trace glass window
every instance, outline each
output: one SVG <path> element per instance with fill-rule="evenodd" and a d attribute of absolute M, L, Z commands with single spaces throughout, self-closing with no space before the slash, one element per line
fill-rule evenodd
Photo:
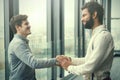
<path fill-rule="evenodd" d="M 64 19 L 65 23 L 64 21 L 65 25 L 64 23 L 65 29 L 63 30 L 65 30 L 64 34 L 65 32 L 64 36 L 65 34 L 65 55 L 72 57 L 76 56 L 75 55 L 74 46 L 74 0 L 63 0 L 65 1 L 64 4 L 65 4 L 64 11 L 64 17 L 65 21 Z M 67 75 L 67 72 L 65 72 L 65 75 Z"/>
<path fill-rule="evenodd" d="M 1 55 L 0 60 L 0 78 L 1 80 L 5 80 L 5 58 L 4 45 L 4 15 L 3 11 L 4 13 L 3 5 L 4 7 L 3 2 L 5 0 L 0 0 L 0 13 L 1 11 L 0 16 L 0 23 L 1 21 L 0 26 L 0 57 Z"/>
<path fill-rule="evenodd" d="M 119 34 L 120 34 L 119 32 L 120 32 L 119 26 L 120 28 L 120 10 L 118 10 L 119 5 L 120 1 L 120 0 L 114 0 L 116 1 L 112 0 L 111 9 L 111 32 L 113 36 L 115 44 L 115 50 L 120 50 L 120 40 L 119 42 L 120 38 Z"/>
<path fill-rule="evenodd" d="M 92 30 L 91 29 L 87 29 L 83 28 L 85 29 L 85 55 L 88 47 L 88 45 L 89 44 L 92 34 Z M 91 0 L 85 0 L 85 3 L 89 2 Z"/>
<path fill-rule="evenodd" d="M 85 2 L 88 2 L 92 0 L 90 0 L 85 0 Z"/>
<path fill-rule="evenodd" d="M 46 22 L 47 24 L 46 20 L 47 22 L 46 17 L 47 17 L 46 14 L 46 5 L 47 7 L 46 3 L 47 3 L 46 1 L 48 0 L 19 0 L 19 14 L 24 14 L 28 15 L 28 19 L 30 23 L 31 27 L 31 33 L 33 33 L 29 36 L 28 36 L 30 48 L 32 49 L 33 54 L 37 57 L 41 58 L 45 58 L 46 60 L 47 56 L 47 37 L 46 30 L 47 32 L 46 25 L 47 27 Z M 48 80 L 46 75 L 47 73 L 47 69 L 37 69 L 36 72 L 36 76 L 37 80 Z"/>
<path fill-rule="evenodd" d="M 85 55 L 88 47 L 88 45 L 89 44 L 92 34 L 92 30 L 86 29 L 85 30 Z"/>

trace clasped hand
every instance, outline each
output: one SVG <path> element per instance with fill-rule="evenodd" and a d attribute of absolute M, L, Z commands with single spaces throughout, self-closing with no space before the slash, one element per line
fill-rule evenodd
<path fill-rule="evenodd" d="M 68 66 L 71 65 L 71 58 L 63 55 L 59 55 L 57 56 L 56 57 L 57 61 L 59 62 L 60 66 L 66 70 L 67 70 Z"/>

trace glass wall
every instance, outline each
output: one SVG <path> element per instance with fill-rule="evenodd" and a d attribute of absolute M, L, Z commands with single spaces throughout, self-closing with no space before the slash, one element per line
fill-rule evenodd
<path fill-rule="evenodd" d="M 4 45 L 4 12 L 3 5 L 4 7 L 3 1 L 5 0 L 0 0 L 0 13 L 1 11 L 0 16 L 0 23 L 1 21 L 0 26 L 0 80 L 5 80 L 5 58 Z"/>
<path fill-rule="evenodd" d="M 116 1 L 112 0 L 111 9 L 111 32 L 113 36 L 115 44 L 115 50 L 120 50 L 120 40 L 119 42 L 120 38 L 120 34 L 119 36 L 120 32 L 120 28 L 119 30 L 120 26 L 120 10 L 118 9 L 120 5 L 119 6 L 120 0 L 114 0 Z"/>
<path fill-rule="evenodd" d="M 85 53 L 86 55 L 88 45 L 90 41 L 90 39 L 92 35 L 90 34 L 92 34 L 92 30 L 88 29 L 85 29 L 85 45 L 84 43 L 85 47 Z M 91 1 L 89 0 L 85 0 L 85 3 Z"/>
<path fill-rule="evenodd" d="M 31 30 L 32 34 L 28 36 L 30 48 L 32 49 L 33 55 L 34 55 L 39 58 L 46 59 L 52 56 L 51 53 L 52 53 L 51 49 L 52 43 L 53 42 L 47 43 L 47 38 L 52 36 L 53 37 L 58 37 L 55 39 L 60 39 L 58 38 L 59 33 L 61 35 L 59 28 L 54 28 L 59 30 L 53 30 L 53 34 L 51 34 L 47 36 L 47 17 L 50 17 L 50 21 L 52 18 L 53 22 L 53 26 L 59 26 L 57 22 L 59 22 L 59 18 L 55 18 L 59 15 L 59 10 L 57 12 L 58 4 L 56 9 L 56 8 L 56 5 L 50 7 L 54 8 L 53 10 L 52 8 L 50 12 L 54 14 L 51 16 L 47 16 L 47 4 L 47 0 L 19 0 L 19 14 L 24 14 L 28 15 L 28 21 L 29 21 L 31 26 Z M 75 33 L 75 0 L 63 0 L 64 2 L 64 23 L 64 35 L 65 55 L 68 56 L 72 57 L 76 57 L 75 54 Z M 120 24 L 120 12 L 118 9 L 119 6 L 120 0 L 110 0 L 112 1 L 111 8 L 111 32 L 113 36 L 115 44 L 115 50 L 120 50 L 120 44 L 119 40 L 120 40 L 119 34 L 120 30 L 119 28 Z M 5 80 L 5 59 L 4 40 L 4 4 L 4 0 L 0 0 L 0 13 L 1 11 L 0 18 L 0 23 L 1 21 L 0 28 L 0 66 L 0 80 Z M 37 80 L 50 80 L 51 75 L 51 70 L 45 69 L 36 69 L 36 76 Z M 92 31 L 88 29 L 84 29 L 84 36 L 82 35 L 80 35 L 80 39 L 82 37 L 83 39 L 83 36 L 85 40 L 85 44 L 83 44 L 85 47 L 85 53 L 86 53 L 89 42 L 92 35 L 91 36 Z M 59 40 L 57 46 L 58 47 L 54 46 L 58 49 L 56 50 L 59 54 L 60 49 L 59 44 Z M 49 1 L 48 2 L 56 2 L 58 1 L 53 0 Z M 69 73 L 65 71 L 65 75 L 64 76 L 68 75 Z M 93 0 L 100 2 L 104 0 Z M 57 75 L 59 75 L 59 70 L 55 70 L 57 71 Z M 84 2 L 87 2 L 91 0 L 89 0 L 84 0 Z M 49 26 L 50 31 L 53 27 L 51 28 L 50 28 Z M 56 35 L 54 36 L 54 33 L 56 33 Z M 57 2 L 59 3 L 59 1 Z M 80 13 L 79 15 L 81 15 Z M 81 25 L 80 27 L 82 27 Z M 48 48 L 49 46 L 49 50 Z M 55 54 L 57 54 L 56 52 Z M 49 69 L 51 69 L 50 67 Z M 49 74 L 49 78 L 48 76 Z M 57 21 L 54 21 L 55 20 Z"/>
<path fill-rule="evenodd" d="M 65 29 L 64 33 L 65 45 L 65 55 L 72 57 L 76 56 L 75 55 L 74 46 L 74 40 L 75 42 L 74 37 L 74 2 L 76 1 L 72 0 L 64 0 L 64 31 Z M 67 73 L 64 74 L 67 75 Z"/>
<path fill-rule="evenodd" d="M 88 29 L 85 29 L 85 45 L 84 43 L 85 47 L 85 54 L 86 54 L 88 46 L 89 43 L 92 36 L 92 30 Z"/>
<path fill-rule="evenodd" d="M 19 14 L 24 14 L 28 15 L 28 19 L 30 23 L 31 27 L 31 33 L 33 33 L 29 36 L 28 36 L 30 47 L 32 50 L 33 54 L 37 57 L 41 58 L 45 58 L 46 60 L 48 54 L 47 53 L 47 35 L 46 30 L 47 32 L 46 25 L 47 27 L 46 22 L 47 21 L 46 18 L 47 20 L 46 16 L 47 18 L 46 13 L 46 5 L 47 7 L 46 3 L 47 3 L 46 1 L 48 0 L 19 0 Z M 36 76 L 37 80 L 48 80 L 47 77 L 47 68 L 45 69 L 37 69 L 36 72 Z"/>

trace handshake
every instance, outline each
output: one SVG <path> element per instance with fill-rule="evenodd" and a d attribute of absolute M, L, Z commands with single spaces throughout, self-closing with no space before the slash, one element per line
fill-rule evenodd
<path fill-rule="evenodd" d="M 67 70 L 68 66 L 71 65 L 71 58 L 63 55 L 60 55 L 56 56 L 56 58 L 57 62 L 58 60 L 59 66 L 60 66 L 66 70 Z"/>

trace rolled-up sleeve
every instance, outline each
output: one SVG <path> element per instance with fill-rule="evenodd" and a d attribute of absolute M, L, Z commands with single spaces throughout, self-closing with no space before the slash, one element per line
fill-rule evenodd
<path fill-rule="evenodd" d="M 71 58 L 72 62 L 72 65 L 80 65 L 85 63 L 85 58 Z"/>

